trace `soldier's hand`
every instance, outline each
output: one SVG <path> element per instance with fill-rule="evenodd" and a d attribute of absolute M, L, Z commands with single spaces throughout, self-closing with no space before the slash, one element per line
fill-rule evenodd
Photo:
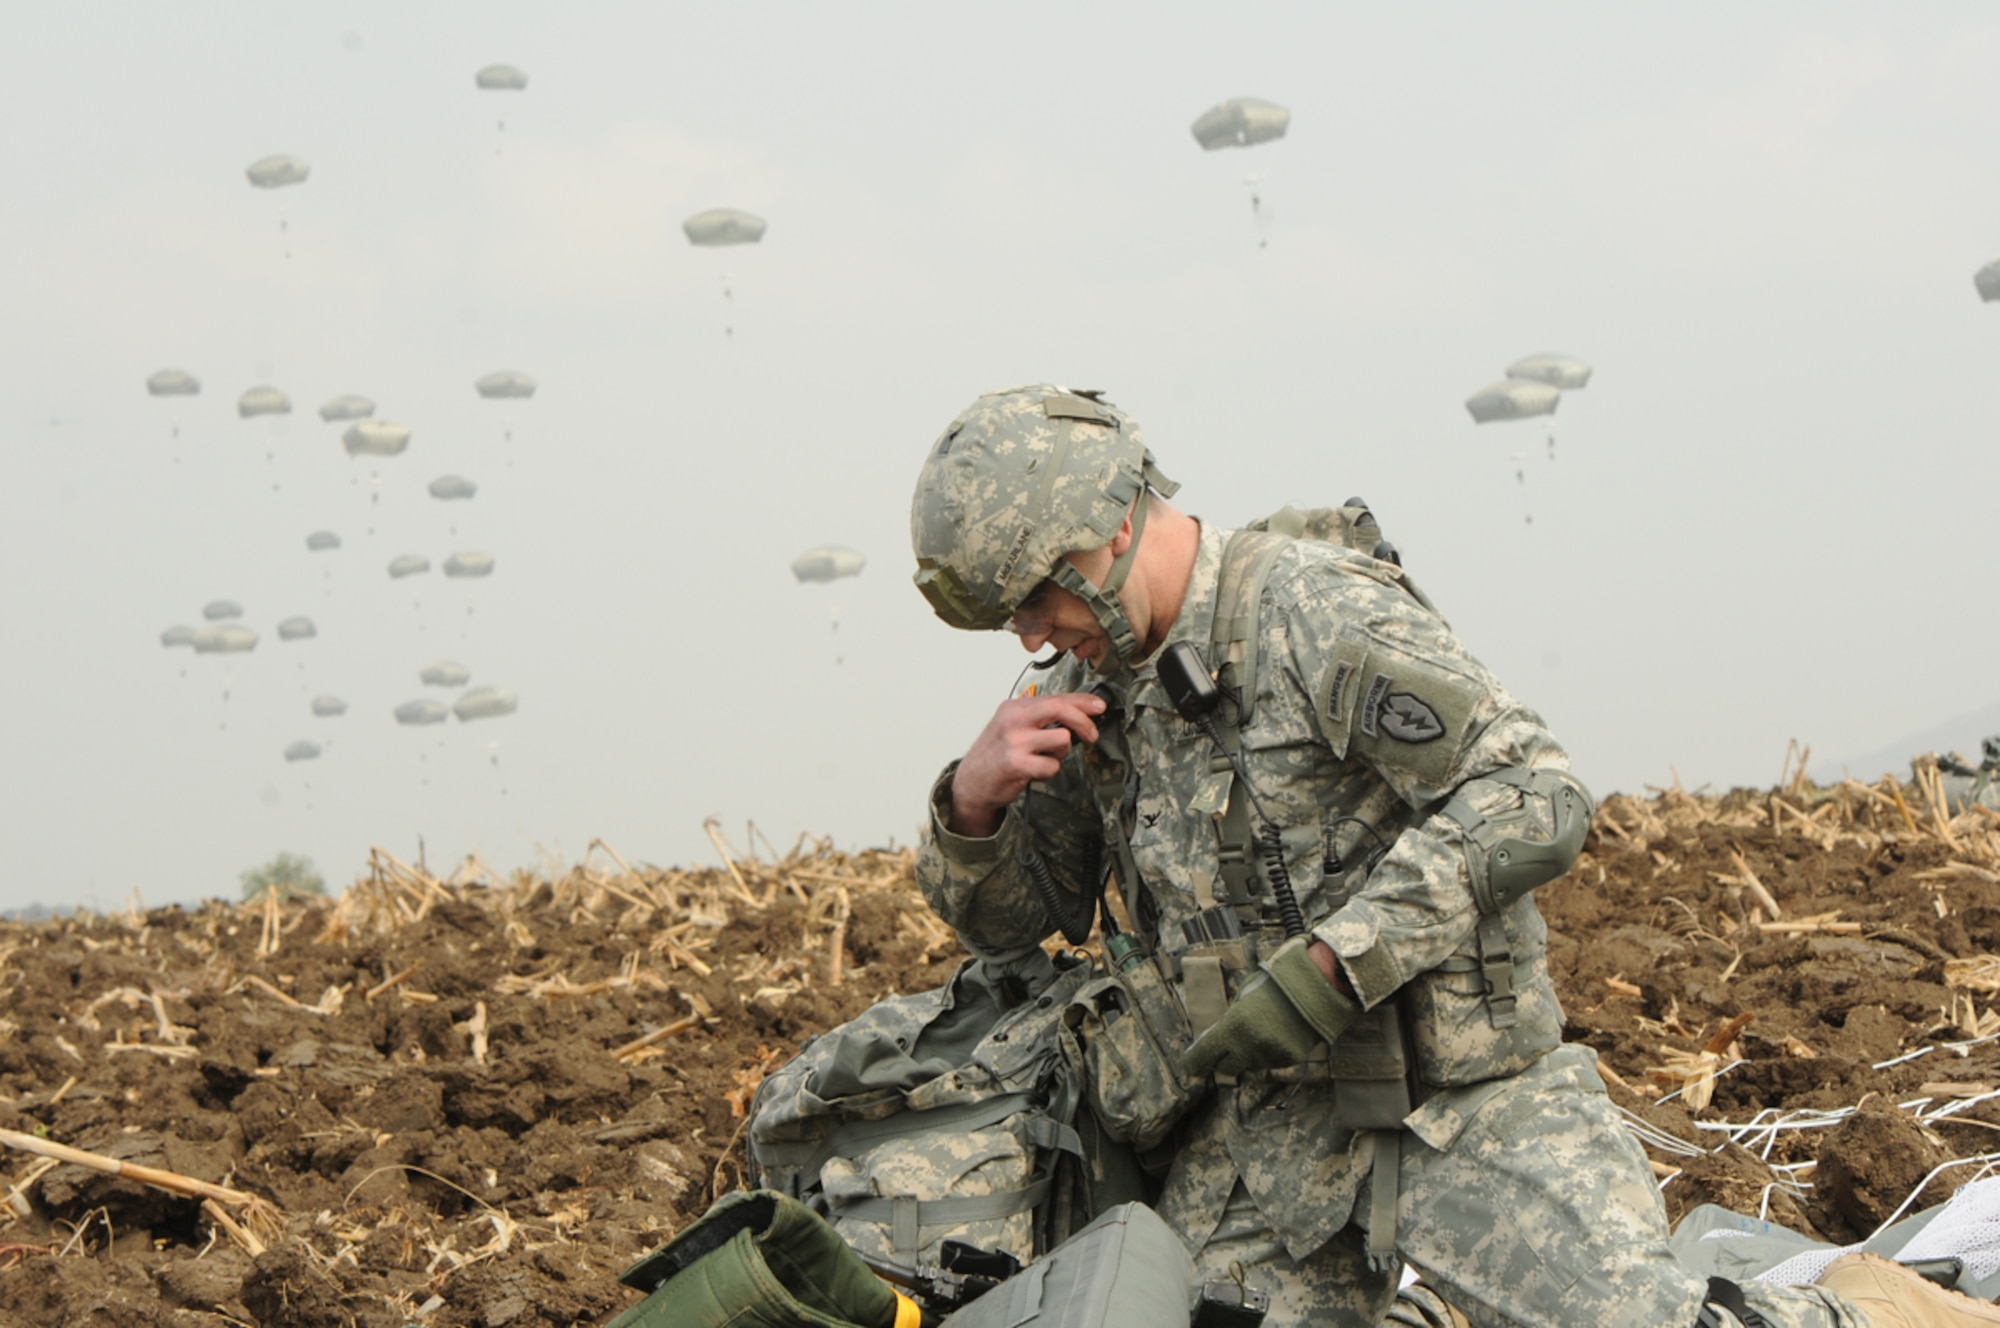
<path fill-rule="evenodd" d="M 958 766 L 953 778 L 950 827 L 957 834 L 982 838 L 996 833 L 1005 811 L 1033 781 L 1053 778 L 1076 741 L 1095 742 L 1099 734 L 1094 719 L 1104 711 L 1105 701 L 1087 693 L 1064 693 L 1044 696 L 1014 698 L 1002 703 Z"/>
<path fill-rule="evenodd" d="M 1275 1069 L 1302 1063 L 1321 1042 L 1334 1042 L 1361 1013 L 1359 1004 L 1334 987 L 1308 953 L 1309 935 L 1289 939 L 1275 951 L 1217 1021 L 1191 1044 L 1182 1059 L 1183 1072 L 1198 1079 L 1209 1075 L 1238 1076 L 1251 1071 Z"/>

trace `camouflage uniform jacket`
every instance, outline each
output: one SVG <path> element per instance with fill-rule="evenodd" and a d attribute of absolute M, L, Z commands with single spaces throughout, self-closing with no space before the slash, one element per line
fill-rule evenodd
<path fill-rule="evenodd" d="M 1302 540 L 1283 550 L 1267 582 L 1258 616 L 1263 661 L 1251 722 L 1240 735 L 1253 789 L 1282 830 L 1291 877 L 1312 931 L 1332 948 L 1365 1009 L 1402 992 L 1428 1098 L 1404 1123 L 1434 1148 L 1448 1149 L 1467 1115 L 1559 1043 L 1562 1017 L 1545 963 L 1545 926 L 1529 894 L 1500 914 L 1515 963 L 1518 1021 L 1502 1030 L 1490 1021 L 1478 970 L 1477 914 L 1456 822 L 1435 813 L 1455 790 L 1486 815 L 1522 804 L 1517 788 L 1480 777 L 1506 767 L 1567 766 L 1567 758 L 1536 713 L 1515 701 L 1433 613 L 1402 587 L 1399 568 L 1330 544 Z M 1160 1209 L 1195 1249 L 1205 1244 L 1239 1175 L 1294 1258 L 1304 1258 L 1348 1222 L 1371 1152 L 1340 1119 L 1326 1059 L 1251 1077 L 1218 1092 L 1184 1124 Z M 1094 747 L 1072 755 L 1056 778 L 1030 786 L 989 839 L 961 837 L 947 827 L 953 765 L 937 781 L 916 874 L 927 901 L 975 954 L 1002 961 L 1032 951 L 1053 929 L 1016 852 L 1028 833 L 1063 881 L 1080 882 L 1099 860 L 1110 862 L 1091 782 L 1105 756 Z M 1210 742 L 1174 712 L 1151 661 L 1108 679 L 1123 692 L 1122 727 L 1130 757 L 1120 815 L 1144 886 L 1120 883 L 1145 942 L 1171 960 L 1187 947 L 1179 922 L 1220 896 L 1217 817 L 1229 775 L 1214 773 Z M 1203 528 L 1190 586 L 1164 647 L 1185 638 L 1207 653 L 1227 532 Z M 1049 691 L 1078 691 L 1096 680 L 1073 658 L 1053 670 Z M 1372 825 L 1390 850 L 1362 876 L 1373 840 L 1354 820 Z M 1255 931 L 1267 947 L 1282 935 L 1270 924 Z M 1346 871 L 1325 872 L 1328 848 Z"/>

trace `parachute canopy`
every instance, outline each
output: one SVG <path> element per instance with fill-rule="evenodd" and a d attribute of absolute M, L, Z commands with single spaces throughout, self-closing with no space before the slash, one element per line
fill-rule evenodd
<path fill-rule="evenodd" d="M 362 419 L 345 431 L 342 436 L 343 445 L 349 456 L 369 456 L 386 457 L 398 455 L 406 449 L 412 432 L 408 427 L 377 419 Z"/>
<path fill-rule="evenodd" d="M 269 189 L 302 183 L 308 178 L 310 166 L 298 157 L 280 154 L 259 159 L 246 168 L 246 174 L 253 187 Z"/>
<path fill-rule="evenodd" d="M 739 209 L 721 208 L 699 212 L 683 221 L 683 229 L 692 243 L 698 246 L 713 247 L 760 242 L 767 225 L 764 219 Z"/>
<path fill-rule="evenodd" d="M 1275 103 L 1253 98 L 1238 98 L 1221 102 L 1201 114 L 1191 126 L 1192 133 L 1204 150 L 1212 151 L 1229 146 L 1248 146 L 1281 138 L 1286 134 L 1291 116 L 1289 109 Z"/>
<path fill-rule="evenodd" d="M 190 396 L 199 394 L 201 387 L 199 379 L 184 370 L 174 369 L 163 369 L 147 377 L 146 387 L 149 394 L 155 396 Z"/>
<path fill-rule="evenodd" d="M 329 530 L 319 530 L 309 534 L 306 539 L 306 546 L 309 551 L 317 552 L 335 550 L 341 547 L 341 540 L 337 533 Z"/>
<path fill-rule="evenodd" d="M 329 399 L 318 408 L 318 414 L 323 421 L 332 422 L 362 419 L 373 415 L 375 403 L 368 398 L 352 394 L 342 394 Z"/>
<path fill-rule="evenodd" d="M 1557 354 L 1545 353 L 1526 357 L 1508 366 L 1505 375 L 1510 379 L 1536 381 L 1562 390 L 1577 390 L 1586 386 L 1593 372 L 1592 367 L 1579 359 Z"/>
<path fill-rule="evenodd" d="M 457 578 L 483 577 L 491 574 L 495 561 L 492 555 L 475 551 L 458 551 L 446 558 L 442 566 L 445 576 Z"/>
<path fill-rule="evenodd" d="M 516 712 L 518 699 L 516 692 L 495 687 L 481 687 L 468 690 L 452 706 L 453 713 L 462 721 L 505 716 Z"/>
<path fill-rule="evenodd" d="M 420 679 L 425 685 L 454 687 L 462 687 L 470 680 L 470 671 L 464 666 L 453 661 L 440 660 L 424 666 L 420 671 Z"/>
<path fill-rule="evenodd" d="M 412 553 L 399 556 L 391 561 L 388 566 L 388 574 L 395 579 L 429 572 L 430 564 L 427 556 Z"/>
<path fill-rule="evenodd" d="M 298 740 L 288 745 L 283 752 L 284 759 L 288 762 L 318 759 L 322 754 L 322 745 L 310 740 Z"/>
<path fill-rule="evenodd" d="M 276 415 L 289 414 L 291 410 L 290 400 L 284 392 L 272 386 L 260 385 L 246 391 L 238 398 L 237 407 L 240 417 L 247 418 L 263 415 Z"/>
<path fill-rule="evenodd" d="M 1504 379 L 1483 388 L 1465 401 L 1465 405 L 1476 424 L 1554 414 L 1561 399 L 1560 390 L 1548 384 L 1527 379 Z"/>
<path fill-rule="evenodd" d="M 214 622 L 243 617 L 242 606 L 233 600 L 219 599 L 205 605 L 202 611 L 204 619 Z"/>
<path fill-rule="evenodd" d="M 276 628 L 279 640 L 286 641 L 309 639 L 317 636 L 316 626 L 309 617 L 296 616 L 280 621 Z"/>
<path fill-rule="evenodd" d="M 1976 289 L 1984 302 L 2000 301 L 2000 258 L 1979 269 L 1974 278 Z"/>
<path fill-rule="evenodd" d="M 187 646 L 192 646 L 197 631 L 194 627 L 183 625 L 176 625 L 170 627 L 161 633 L 160 644 L 169 648 Z"/>
<path fill-rule="evenodd" d="M 473 498 L 477 491 L 477 484 L 465 477 L 453 473 L 433 480 L 428 486 L 428 491 L 433 498 L 441 500 L 465 500 Z"/>
<path fill-rule="evenodd" d="M 206 627 L 196 632 L 191 643 L 196 653 L 241 653 L 254 650 L 259 638 L 254 630 L 237 623 L 229 623 Z"/>
<path fill-rule="evenodd" d="M 396 707 L 394 711 L 396 722 L 403 725 L 426 725 L 444 723 L 449 716 L 449 708 L 442 702 L 426 698 L 408 701 Z"/>
<path fill-rule="evenodd" d="M 515 371 L 500 371 L 480 377 L 473 386 L 482 398 L 497 399 L 531 398 L 535 393 L 537 384 L 529 375 Z"/>
<path fill-rule="evenodd" d="M 478 70 L 475 76 L 476 88 L 483 90 L 514 91 L 524 91 L 528 82 L 528 75 L 518 68 L 503 64 L 493 64 Z"/>
<path fill-rule="evenodd" d="M 809 549 L 793 560 L 790 570 L 799 582 L 826 582 L 857 575 L 865 564 L 865 557 L 858 551 L 840 546 L 825 545 Z"/>
<path fill-rule="evenodd" d="M 323 694 L 314 698 L 311 703 L 311 711 L 315 717 L 335 717 L 343 715 L 349 707 L 342 698 L 329 694 Z"/>

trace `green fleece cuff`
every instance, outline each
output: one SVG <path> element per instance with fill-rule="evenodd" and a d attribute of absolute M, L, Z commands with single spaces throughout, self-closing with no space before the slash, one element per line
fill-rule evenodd
<path fill-rule="evenodd" d="M 1361 1013 L 1360 1006 L 1331 985 L 1306 951 L 1313 937 L 1306 935 L 1287 939 L 1262 965 L 1286 997 L 1320 1036 L 1329 1044 L 1337 1040 Z"/>

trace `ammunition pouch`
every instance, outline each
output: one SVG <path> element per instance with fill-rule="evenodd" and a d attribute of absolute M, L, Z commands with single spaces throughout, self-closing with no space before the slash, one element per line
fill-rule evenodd
<path fill-rule="evenodd" d="M 1207 1096 L 1208 1080 L 1191 1080 L 1180 1071 L 1181 1056 L 1195 1037 L 1187 1013 L 1152 958 L 1133 950 L 1110 956 L 1111 968 L 1079 988 L 1062 1013 L 1062 1033 L 1066 1052 L 1080 1068 L 1086 1100 L 1106 1135 L 1143 1153 L 1165 1142 L 1175 1126 Z"/>

